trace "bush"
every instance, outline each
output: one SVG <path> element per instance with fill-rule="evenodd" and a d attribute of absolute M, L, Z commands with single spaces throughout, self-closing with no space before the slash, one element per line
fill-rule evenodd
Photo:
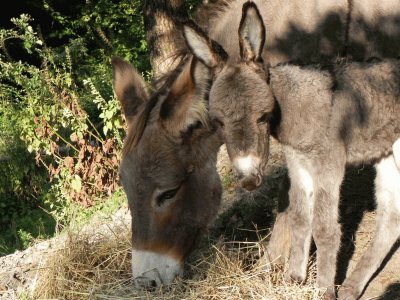
<path fill-rule="evenodd" d="M 6 243 L 0 253 L 10 251 L 13 247 L 22 248 L 33 237 L 54 232 L 55 219 L 61 225 L 68 224 L 72 217 L 70 210 L 78 205 L 83 210 L 106 201 L 119 187 L 118 168 L 124 130 L 118 103 L 113 94 L 110 59 L 116 54 L 134 63 L 143 72 L 149 70 L 140 1 L 87 1 L 73 17 L 64 15 L 53 8 L 52 1 L 46 2 L 44 7 L 61 26 L 46 37 L 32 27 L 32 18 L 26 14 L 12 20 L 16 27 L 9 29 L 0 29 L 0 192 L 0 231 L 9 233 L 0 237 L 0 243 Z M 23 50 L 26 59 L 15 61 L 9 48 Z M 39 218 L 43 224 L 40 230 L 28 230 Z M 57 39 L 64 41 L 61 47 L 48 45 L 47 39 L 53 41 Z M 44 212 L 49 210 L 50 216 Z"/>

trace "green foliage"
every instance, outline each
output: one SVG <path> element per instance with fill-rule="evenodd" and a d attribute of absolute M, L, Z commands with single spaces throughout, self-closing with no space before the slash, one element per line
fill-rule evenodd
<path fill-rule="evenodd" d="M 56 1 L 49 0 L 45 2 L 45 9 L 53 15 L 54 20 L 60 23 L 65 29 L 52 33 L 52 37 L 75 39 L 83 39 L 89 50 L 90 57 L 86 57 L 94 60 L 104 55 L 117 54 L 134 63 L 139 70 L 144 72 L 150 69 L 146 42 L 144 36 L 144 27 L 140 0 L 130 0 L 112 1 L 108 0 L 92 1 L 86 1 L 85 5 L 76 8 L 74 17 L 63 15 L 52 8 Z M 86 64 L 86 68 L 92 66 L 92 64 Z M 81 72 L 86 71 L 85 68 L 81 68 Z"/>
<path fill-rule="evenodd" d="M 99 209 L 108 209 L 116 206 L 108 203 L 119 189 L 118 166 L 124 132 L 118 103 L 113 94 L 110 59 L 114 54 L 134 63 L 143 73 L 149 70 L 140 1 L 88 1 L 75 9 L 73 14 L 64 14 L 54 8 L 55 1 L 48 0 L 43 6 L 62 27 L 43 37 L 32 25 L 32 18 L 26 14 L 12 20 L 15 25 L 12 29 L 0 29 L 0 255 L 11 251 L 16 248 L 24 248 L 35 238 L 54 234 L 55 224 L 63 226 L 75 219 L 86 218 Z M 15 61 L 9 46 L 16 47 L 26 55 L 26 60 Z M 62 42 L 62 46 L 50 46 L 57 39 Z"/>
<path fill-rule="evenodd" d="M 122 206 L 127 205 L 127 200 L 122 188 L 118 188 L 106 201 L 102 201 L 105 199 L 98 199 L 92 206 L 82 209 L 82 206 L 75 202 L 71 201 L 67 201 L 64 206 L 62 211 L 60 211 L 60 215 L 59 217 L 65 220 L 68 220 L 68 228 L 74 227 L 75 228 L 80 228 L 84 225 L 95 216 L 108 217 Z M 63 225 L 58 229 L 63 229 Z"/>
<path fill-rule="evenodd" d="M 12 63 L 7 61 L 8 52 L 4 50 L 0 58 L 0 169 L 0 230 L 2 234 L 0 238 L 0 254 L 9 252 L 16 248 L 21 248 L 27 245 L 31 237 L 37 237 L 51 234 L 54 229 L 49 228 L 48 224 L 54 223 L 51 217 L 38 208 L 40 202 L 38 197 L 48 189 L 48 184 L 43 167 L 38 167 L 35 163 L 34 156 L 27 151 L 27 145 L 20 139 L 22 132 L 22 121 L 25 115 L 25 105 L 22 100 L 25 95 L 25 91 L 21 87 L 26 85 L 30 89 L 34 90 L 38 87 L 34 70 L 27 65 L 21 62 Z M 0 40 L 3 47 L 8 40 L 18 38 L 24 41 L 23 45 L 28 53 L 34 53 L 34 47 L 42 44 L 28 23 L 30 19 L 28 15 L 23 15 L 19 18 L 12 19 L 18 28 L 7 31 L 0 29 Z M 28 236 L 24 231 L 34 228 Z M 38 228 L 41 228 L 39 233 Z"/>

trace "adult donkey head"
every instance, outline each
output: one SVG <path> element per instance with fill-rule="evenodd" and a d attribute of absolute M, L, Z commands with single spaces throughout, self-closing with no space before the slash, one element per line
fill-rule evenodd
<path fill-rule="evenodd" d="M 114 90 L 120 102 L 128 127 L 127 135 L 124 145 L 120 173 L 122 184 L 127 196 L 132 217 L 132 236 L 133 240 L 132 269 L 136 285 L 150 287 L 171 283 L 174 278 L 182 273 L 184 260 L 194 245 L 199 235 L 216 215 L 221 197 L 221 183 L 215 166 L 217 153 L 222 141 L 217 131 L 208 123 L 208 108 L 206 86 L 209 81 L 207 69 L 195 59 L 181 63 L 177 70 L 167 77 L 164 85 L 150 96 L 143 79 L 131 65 L 119 58 L 114 58 L 112 62 L 114 74 Z"/>
<path fill-rule="evenodd" d="M 238 31 L 239 37 L 238 49 L 240 53 L 240 60 L 230 58 L 218 43 L 212 40 L 193 23 L 187 23 L 184 27 L 184 35 L 187 43 L 193 54 L 209 68 L 213 78 L 213 82 L 210 92 L 210 117 L 223 128 L 224 138 L 228 153 L 238 176 L 242 187 L 252 191 L 261 184 L 263 171 L 269 155 L 269 137 L 273 120 L 275 105 L 275 101 L 268 83 L 268 72 L 263 63 L 262 54 L 265 41 L 265 28 L 260 14 L 255 4 L 251 2 L 247 2 L 243 5 L 242 16 Z"/>

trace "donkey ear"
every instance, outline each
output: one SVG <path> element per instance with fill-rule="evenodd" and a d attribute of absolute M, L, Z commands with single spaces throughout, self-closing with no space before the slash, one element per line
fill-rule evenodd
<path fill-rule="evenodd" d="M 191 52 L 206 66 L 210 68 L 214 68 L 227 60 L 228 56 L 224 49 L 216 42 L 210 39 L 201 29 L 198 25 L 191 21 L 189 21 L 184 24 L 183 29 L 184 37 L 187 44 Z"/>
<path fill-rule="evenodd" d="M 262 53 L 265 41 L 265 27 L 260 13 L 256 5 L 253 2 L 249 1 L 243 5 L 242 12 L 242 16 L 239 27 L 239 38 L 240 54 L 243 60 L 248 61 L 252 60 L 255 61 L 262 60 Z"/>
<path fill-rule="evenodd" d="M 176 137 L 190 136 L 193 130 L 198 127 L 208 127 L 208 97 L 209 87 L 211 80 L 211 73 L 210 69 L 197 59 L 193 58 L 191 63 L 186 66 L 175 81 L 170 90 L 168 95 L 163 102 L 160 109 L 160 118 L 162 125 L 168 133 Z"/>
<path fill-rule="evenodd" d="M 113 72 L 113 86 L 116 96 L 120 103 L 128 125 L 132 124 L 140 111 L 142 107 L 149 98 L 145 82 L 142 77 L 131 64 L 118 57 L 114 57 L 112 60 Z"/>

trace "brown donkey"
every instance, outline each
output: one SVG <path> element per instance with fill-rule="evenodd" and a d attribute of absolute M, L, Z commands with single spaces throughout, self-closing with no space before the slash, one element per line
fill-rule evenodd
<path fill-rule="evenodd" d="M 338 220 L 339 197 L 346 164 L 375 163 L 377 172 L 375 183 L 378 208 L 377 231 L 369 247 L 352 273 L 347 277 L 339 291 L 339 300 L 358 299 L 368 282 L 400 235 L 400 173 L 396 166 L 392 148 L 398 153 L 396 141 L 400 138 L 400 62 L 394 58 L 376 62 L 348 62 L 332 65 L 327 69 L 314 65 L 300 67 L 292 64 L 270 67 L 264 64 L 261 56 L 265 39 L 264 23 L 256 6 L 251 3 L 244 6 L 243 13 L 239 28 L 239 50 L 241 61 L 232 63 L 225 56 L 221 58 L 222 47 L 210 39 L 194 25 L 184 26 L 185 37 L 193 53 L 208 66 L 214 78 L 210 93 L 210 116 L 217 119 L 223 128 L 226 143 L 231 141 L 244 152 L 250 147 L 268 158 L 268 140 L 272 134 L 283 144 L 291 183 L 289 194 L 290 200 L 288 211 L 291 239 L 288 277 L 301 282 L 306 278 L 311 238 L 315 241 L 317 248 L 317 281 L 320 287 L 327 288 L 325 298 L 335 299 L 334 283 L 341 232 Z M 254 157 L 247 156 L 236 163 L 249 176 L 260 163 Z"/>
<path fill-rule="evenodd" d="M 217 152 L 222 142 L 218 133 L 208 122 L 206 96 L 201 94 L 208 83 L 208 78 L 196 75 L 203 68 L 199 62 L 183 62 L 167 79 L 163 87 L 150 97 L 143 79 L 130 64 L 118 58 L 112 60 L 114 75 L 114 90 L 120 102 L 129 128 L 124 146 L 120 173 L 122 184 L 127 196 L 132 217 L 132 235 L 133 241 L 132 264 L 133 277 L 137 286 L 154 287 L 164 284 L 170 284 L 174 278 L 182 273 L 184 260 L 194 245 L 200 234 L 216 215 L 221 200 L 221 183 L 215 166 Z M 193 82 L 195 75 L 198 81 Z"/>

